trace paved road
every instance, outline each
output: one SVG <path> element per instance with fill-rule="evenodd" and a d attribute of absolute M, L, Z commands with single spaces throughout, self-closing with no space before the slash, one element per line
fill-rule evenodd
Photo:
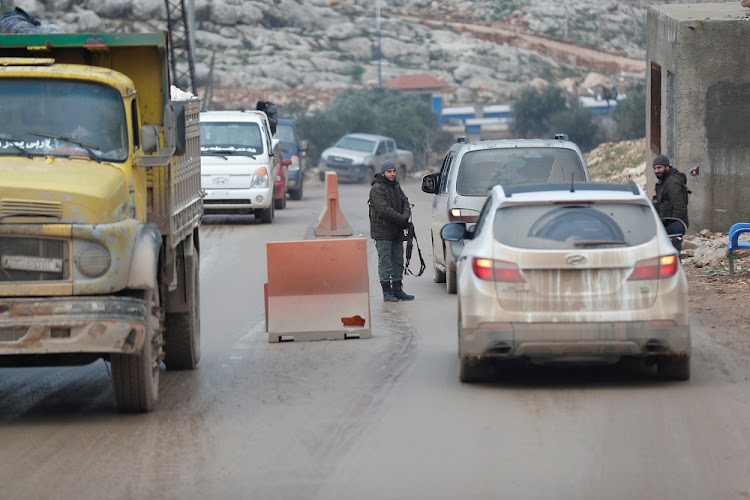
<path fill-rule="evenodd" d="M 290 202 L 271 225 L 258 224 L 252 217 L 208 217 L 201 231 L 201 262 L 203 359 L 195 372 L 163 372 L 158 410 L 146 415 L 118 415 L 105 362 L 81 367 L 0 370 L 0 496 L 11 499 L 58 498 L 443 499 L 528 498 L 572 499 L 630 498 L 728 499 L 750 498 L 750 368 L 740 363 L 731 345 L 716 345 L 702 325 L 693 323 L 695 355 L 692 381 L 669 383 L 656 381 L 654 372 L 638 366 L 574 368 L 533 368 L 488 384 L 463 385 L 458 382 L 455 298 L 431 281 L 431 271 L 405 281 L 405 289 L 418 300 L 384 305 L 377 282 L 374 247 L 368 243 L 373 338 L 341 341 L 268 344 L 264 328 L 265 241 L 312 239 L 312 227 L 324 202 L 322 185 L 306 186 L 304 201 Z M 366 215 L 367 185 L 341 184 L 342 208 L 356 235 L 369 236 Z M 430 202 L 413 181 L 407 184 L 420 240 L 427 246 Z M 427 262 L 431 261 L 430 248 L 423 248 Z"/>

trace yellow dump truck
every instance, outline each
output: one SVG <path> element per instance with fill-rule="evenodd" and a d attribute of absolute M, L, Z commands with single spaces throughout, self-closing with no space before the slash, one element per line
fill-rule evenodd
<path fill-rule="evenodd" d="M 168 369 L 193 369 L 200 359 L 199 272 L 199 226 L 203 210 L 200 183 L 199 99 L 170 87 L 166 32 L 142 34 L 0 34 L 0 366 L 47 366 L 88 364 L 100 358 L 110 362 L 115 399 L 121 412 L 151 411 L 158 399 L 160 366 L 162 361 Z"/>

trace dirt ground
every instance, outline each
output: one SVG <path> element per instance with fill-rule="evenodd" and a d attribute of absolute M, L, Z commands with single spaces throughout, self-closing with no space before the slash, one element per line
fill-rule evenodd
<path fill-rule="evenodd" d="M 736 353 L 744 358 L 750 358 L 750 289 L 750 251 L 738 252 L 734 260 L 735 273 L 734 280 L 730 278 L 728 259 L 726 256 L 705 262 L 688 257 L 683 259 L 683 266 L 689 279 L 689 307 L 694 318 L 710 332 L 714 340 L 720 344 L 731 347 Z M 727 240 L 725 236 L 720 239 L 725 249 Z M 683 250 L 684 254 L 690 251 Z"/>

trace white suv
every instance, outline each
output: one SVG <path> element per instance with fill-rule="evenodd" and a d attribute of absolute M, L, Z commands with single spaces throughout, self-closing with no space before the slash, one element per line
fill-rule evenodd
<path fill-rule="evenodd" d="M 278 154 L 279 140 L 271 136 L 269 122 L 264 112 L 254 111 L 208 111 L 200 114 L 201 154 L 201 185 L 206 194 L 204 201 L 204 214 L 253 214 L 264 223 L 271 223 L 274 217 L 274 193 L 276 173 L 276 155 Z"/>
<path fill-rule="evenodd" d="M 440 171 L 423 177 L 422 188 L 424 192 L 433 194 L 431 236 L 433 256 L 434 282 L 439 283 L 445 282 L 448 293 L 456 294 L 456 266 L 449 246 L 440 236 L 441 227 L 450 222 L 474 223 L 492 187 L 496 185 L 511 186 L 521 184 L 558 182 L 579 182 L 591 180 L 582 153 L 576 144 L 568 140 L 566 135 L 560 134 L 553 139 L 534 139 L 488 140 L 471 143 L 462 138 L 450 148 L 443 161 Z"/>

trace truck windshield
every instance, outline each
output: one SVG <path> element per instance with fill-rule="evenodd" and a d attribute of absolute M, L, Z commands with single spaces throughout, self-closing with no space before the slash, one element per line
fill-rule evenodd
<path fill-rule="evenodd" d="M 73 156 L 86 157 L 99 161 L 124 162 L 128 156 L 128 130 L 122 98 L 116 90 L 101 84 L 72 80 L 4 79 L 0 81 L 0 114 L 3 118 L 0 124 L 0 155 L 49 156 L 69 157 Z"/>
<path fill-rule="evenodd" d="M 343 149 L 347 149 L 361 152 L 365 152 L 370 153 L 374 151 L 377 143 L 378 142 L 365 139 L 354 137 L 349 136 L 345 136 L 339 140 L 336 146 Z"/>
<path fill-rule="evenodd" d="M 216 154 L 221 155 L 233 154 L 242 155 L 255 155 L 264 153 L 263 139 L 259 125 L 254 122 L 203 122 L 199 123 L 201 139 L 201 154 L 206 155 Z"/>

